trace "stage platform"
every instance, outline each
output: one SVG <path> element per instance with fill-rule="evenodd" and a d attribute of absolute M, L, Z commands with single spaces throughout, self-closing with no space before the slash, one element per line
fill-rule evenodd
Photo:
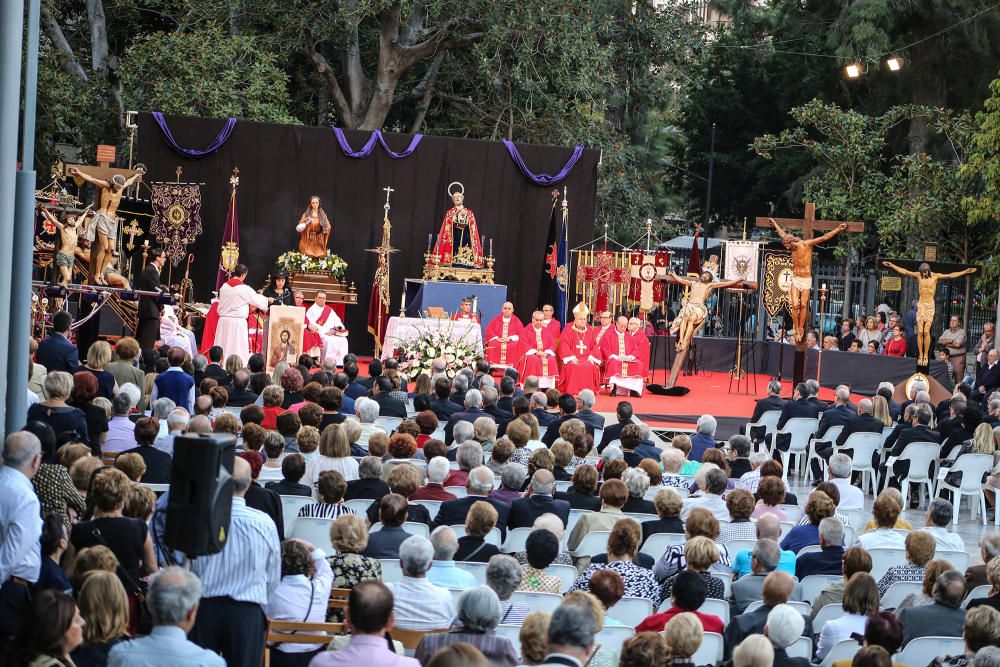
<path fill-rule="evenodd" d="M 739 431 L 752 414 L 757 399 L 766 396 L 767 386 L 772 377 L 764 375 L 748 376 L 742 383 L 745 391 L 748 379 L 751 392 L 756 378 L 756 393 L 749 394 L 729 393 L 730 375 L 722 372 L 704 372 L 694 376 L 683 376 L 678 379 L 678 385 L 690 388 L 690 393 L 680 397 L 661 396 L 645 392 L 641 398 L 630 398 L 602 395 L 598 397 L 595 411 L 614 415 L 619 400 L 629 400 L 637 417 L 653 428 L 674 429 L 681 431 L 693 431 L 699 416 L 706 413 L 714 415 L 718 422 L 717 439 L 725 439 Z M 820 390 L 820 398 L 832 403 L 835 390 L 825 387 Z M 791 381 L 784 381 L 782 396 L 791 396 L 793 387 Z M 852 399 L 855 403 L 866 396 L 854 394 Z"/>

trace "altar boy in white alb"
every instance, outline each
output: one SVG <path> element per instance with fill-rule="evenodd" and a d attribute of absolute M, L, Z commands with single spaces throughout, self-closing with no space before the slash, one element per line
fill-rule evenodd
<path fill-rule="evenodd" d="M 247 322 L 251 306 L 263 310 L 267 309 L 271 299 L 260 294 L 243 282 L 248 272 L 247 265 L 239 264 L 228 281 L 221 286 L 218 297 L 218 311 L 219 319 L 215 337 L 215 344 L 222 347 L 226 356 L 238 354 L 246 365 L 250 356 L 248 327 Z"/>
<path fill-rule="evenodd" d="M 338 315 L 326 302 L 326 292 L 317 292 L 314 303 L 306 312 L 306 321 L 308 329 L 319 335 L 323 342 L 323 357 L 321 361 L 331 358 L 336 362 L 337 366 L 342 366 L 344 358 L 348 351 L 347 331 Z"/>

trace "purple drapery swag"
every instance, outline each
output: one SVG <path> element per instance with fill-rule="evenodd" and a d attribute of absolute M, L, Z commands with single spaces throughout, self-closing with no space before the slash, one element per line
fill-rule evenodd
<path fill-rule="evenodd" d="M 351 148 L 343 131 L 341 128 L 333 127 L 332 128 L 338 143 L 346 156 L 357 159 L 368 157 L 373 151 L 376 143 L 380 143 L 385 151 L 391 158 L 396 159 L 404 158 L 413 153 L 423 137 L 423 134 L 415 134 L 406 150 L 400 152 L 396 152 L 391 149 L 386 142 L 380 129 L 373 130 L 369 139 L 359 151 L 355 151 Z"/>
<path fill-rule="evenodd" d="M 544 174 L 535 174 L 529 169 L 522 158 L 513 142 L 505 139 L 503 142 L 509 154 L 523 175 L 535 184 L 541 186 L 550 186 L 559 184 L 568 176 L 579 159 L 582 155 L 584 149 L 583 145 L 576 146 L 573 150 L 572 154 L 560 171 L 554 175 Z"/>
<path fill-rule="evenodd" d="M 226 224 L 221 248 L 220 261 L 215 289 L 217 292 L 221 287 L 230 277 L 232 272 L 239 260 L 239 234 L 237 204 L 237 191 L 239 183 L 238 171 L 235 171 L 230 180 L 231 188 L 231 198 L 227 209 Z"/>
<path fill-rule="evenodd" d="M 174 138 L 161 112 L 153 112 L 151 114 L 159 127 L 168 145 L 179 154 L 190 159 L 199 159 L 207 156 L 219 150 L 226 142 L 229 138 L 236 124 L 236 118 L 228 118 L 224 127 L 216 137 L 208 148 L 204 150 L 193 149 L 181 147 Z"/>

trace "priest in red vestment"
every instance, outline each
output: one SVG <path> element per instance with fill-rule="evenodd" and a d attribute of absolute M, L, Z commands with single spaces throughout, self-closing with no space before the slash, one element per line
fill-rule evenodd
<path fill-rule="evenodd" d="M 487 326 L 485 334 L 485 358 L 493 368 L 506 368 L 511 366 L 515 363 L 521 334 L 524 327 L 520 320 L 514 314 L 514 307 L 512 303 L 506 302 L 502 305 L 501 314 L 492 319 Z"/>
<path fill-rule="evenodd" d="M 465 320 L 470 320 L 479 323 L 479 319 L 477 315 L 472 312 L 472 299 L 469 297 L 464 297 L 460 303 L 460 308 L 452 317 L 452 321 Z"/>
<path fill-rule="evenodd" d="M 543 315 L 543 324 L 546 328 L 553 327 L 557 337 L 558 337 L 560 329 L 559 321 L 554 319 L 554 307 L 546 304 L 542 306 L 541 310 Z"/>
<path fill-rule="evenodd" d="M 649 340 L 641 319 L 637 317 L 632 317 L 629 321 L 627 330 L 630 337 L 632 338 L 635 349 L 634 353 L 641 365 L 643 375 L 645 375 L 649 369 L 650 353 L 650 345 Z"/>
<path fill-rule="evenodd" d="M 563 329 L 559 340 L 558 353 L 561 364 L 560 379 L 558 389 L 562 392 L 576 396 L 584 389 L 590 389 L 596 392 L 600 385 L 600 353 L 595 344 L 595 330 L 588 326 L 587 319 L 590 310 L 582 302 L 573 309 L 574 321 Z"/>
<path fill-rule="evenodd" d="M 600 324 L 593 327 L 595 334 L 595 345 L 599 347 L 605 334 L 613 330 L 614 325 L 611 312 L 609 311 L 604 311 L 599 315 Z"/>
<path fill-rule="evenodd" d="M 521 335 L 521 359 L 518 365 L 518 371 L 522 380 L 528 376 L 536 376 L 539 380 L 539 388 L 555 387 L 558 377 L 558 363 L 556 353 L 556 341 L 558 333 L 558 327 L 546 327 L 543 322 L 543 312 L 535 311 L 532 315 L 532 320 L 530 325 L 524 329 Z"/>
<path fill-rule="evenodd" d="M 601 352 L 606 366 L 605 377 L 610 378 L 617 376 L 627 378 L 644 376 L 645 370 L 639 358 L 635 339 L 627 333 L 628 319 L 622 316 L 617 319 L 614 329 L 606 333 L 601 339 Z"/>
<path fill-rule="evenodd" d="M 312 356 L 322 356 L 323 341 L 319 334 L 307 327 L 303 328 L 303 352 Z M 294 294 L 294 306 L 306 309 L 303 291 L 297 290 Z M 316 354 L 313 354 L 313 350 L 316 350 Z"/>

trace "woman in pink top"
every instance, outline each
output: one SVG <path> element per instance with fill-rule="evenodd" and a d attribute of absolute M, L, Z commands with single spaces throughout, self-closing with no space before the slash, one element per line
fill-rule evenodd
<path fill-rule="evenodd" d="M 785 488 L 783 480 L 779 477 L 769 476 L 762 479 L 758 488 L 759 499 L 750 518 L 756 519 L 765 514 L 774 514 L 781 521 L 788 521 L 787 516 L 785 512 L 777 506 L 785 499 Z"/>

